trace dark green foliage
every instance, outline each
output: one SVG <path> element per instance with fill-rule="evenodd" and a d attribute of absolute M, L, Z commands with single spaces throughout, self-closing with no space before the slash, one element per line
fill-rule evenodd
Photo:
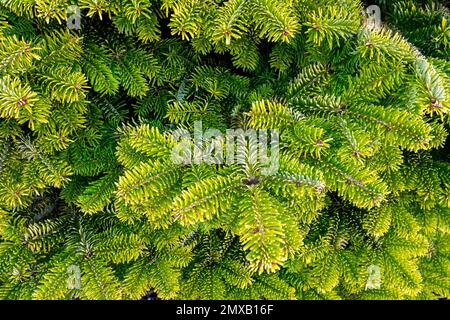
<path fill-rule="evenodd" d="M 0 11 L 0 299 L 138 299 L 152 288 L 164 299 L 428 299 L 450 295 L 450 162 L 448 137 L 450 100 L 450 20 L 445 1 L 375 1 L 382 9 L 382 29 L 369 29 L 362 13 L 365 4 L 357 0 L 237 0 L 215 1 L 187 0 L 78 0 L 82 15 L 81 30 L 69 30 L 66 25 L 68 0 L 1 0 Z M 264 164 L 254 160 L 251 149 L 239 151 L 236 164 L 174 163 L 171 152 L 179 145 L 174 133 L 194 133 L 199 120 L 205 129 L 276 129 L 280 136 L 279 170 L 273 175 L 264 175 Z M 371 271 L 379 272 L 378 280 L 372 278 Z"/>

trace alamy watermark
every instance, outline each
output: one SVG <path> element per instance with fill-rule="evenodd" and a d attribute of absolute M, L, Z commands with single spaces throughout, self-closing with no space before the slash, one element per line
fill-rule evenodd
<path fill-rule="evenodd" d="M 67 21 L 67 27 L 70 29 L 77 29 L 77 30 L 81 28 L 81 12 L 80 8 L 76 5 L 72 5 L 68 7 L 67 12 L 68 16 Z"/>
<path fill-rule="evenodd" d="M 71 290 L 74 289 L 80 289 L 81 287 L 81 270 L 79 266 L 75 265 L 71 265 L 66 269 L 68 276 L 66 281 L 67 289 Z"/>
<path fill-rule="evenodd" d="M 365 287 L 366 290 L 375 289 L 380 289 L 381 285 L 381 270 L 379 266 L 371 264 L 367 269 L 368 276 L 367 281 Z"/>
<path fill-rule="evenodd" d="M 371 5 L 366 8 L 363 12 L 366 18 L 366 27 L 371 30 L 381 29 L 381 10 L 379 6 L 375 5 Z"/>
<path fill-rule="evenodd" d="M 363 10 L 363 14 L 366 18 L 366 27 L 372 30 L 381 28 L 381 10 L 379 6 L 375 5 L 371 5 Z M 68 6 L 67 12 L 68 16 L 67 21 L 67 27 L 70 29 L 77 29 L 77 30 L 81 28 L 81 11 L 79 6 L 75 5 Z"/>
<path fill-rule="evenodd" d="M 236 163 L 259 168 L 262 175 L 273 175 L 279 170 L 279 133 L 277 129 L 268 130 L 264 129 L 260 130 L 250 129 L 227 129 L 225 134 L 218 129 L 210 128 L 203 130 L 203 125 L 201 121 L 196 121 L 194 124 L 194 132 L 192 136 L 188 130 L 182 129 L 177 130 L 172 133 L 172 137 L 177 143 L 172 150 L 172 162 L 179 165 L 202 164 L 232 164 Z"/>

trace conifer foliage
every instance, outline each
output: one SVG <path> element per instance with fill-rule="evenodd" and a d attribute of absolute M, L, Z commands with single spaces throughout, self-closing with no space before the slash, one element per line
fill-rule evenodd
<path fill-rule="evenodd" d="M 380 0 L 365 4 L 358 0 L 113 0 L 0 0 L 0 299 L 138 299 L 152 288 L 163 299 L 432 299 L 450 296 L 450 158 L 448 134 L 450 127 L 450 13 L 447 1 Z M 206 129 L 277 129 L 280 137 L 279 168 L 275 174 L 264 176 L 262 163 L 254 162 L 251 151 L 238 153 L 236 164 L 173 163 L 173 151 L 178 144 L 173 132 L 194 132 L 196 120 Z M 377 29 L 367 25 L 364 9 L 373 3 L 381 7 L 382 23 Z M 67 28 L 68 8 L 75 3 L 81 11 L 80 29 Z"/>

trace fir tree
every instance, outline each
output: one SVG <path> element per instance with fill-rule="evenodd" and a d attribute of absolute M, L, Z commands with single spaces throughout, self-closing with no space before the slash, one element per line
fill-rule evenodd
<path fill-rule="evenodd" d="M 215 1 L 185 0 L 78 0 L 82 15 L 79 30 L 67 28 L 69 0 L 1 0 L 0 11 L 0 299 L 138 299 L 152 288 L 163 299 L 435 299 L 450 295 L 450 160 L 448 139 L 450 98 L 450 19 L 447 1 L 376 1 L 383 11 L 381 28 L 371 28 L 365 21 L 363 2 L 356 0 L 237 0 Z M 263 175 L 264 167 L 248 149 L 236 154 L 240 161 L 234 164 L 175 164 L 171 155 L 178 142 L 173 133 L 194 132 L 197 120 L 207 129 L 277 129 L 280 135 L 279 168 L 276 174 Z"/>

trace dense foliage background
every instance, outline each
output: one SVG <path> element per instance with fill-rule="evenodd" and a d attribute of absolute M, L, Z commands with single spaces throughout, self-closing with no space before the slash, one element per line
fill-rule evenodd
<path fill-rule="evenodd" d="M 210 299 L 434 299 L 450 296 L 450 157 L 448 140 L 450 96 L 450 28 L 448 1 L 428 1 L 286 0 L 0 0 L 0 299 L 137 299 L 153 288 L 161 298 Z M 204 128 L 232 128 L 279 129 L 281 136 L 280 169 L 276 175 L 262 176 L 261 165 L 245 153 L 239 155 L 246 163 L 230 165 L 175 165 L 171 160 L 171 151 L 176 143 L 170 133 L 179 128 L 191 130 L 196 120 L 201 120 Z M 382 29 L 369 27 L 362 10 L 373 4 L 381 6 Z M 69 29 L 66 23 L 70 4 L 78 4 L 82 14 L 80 29 Z"/>

